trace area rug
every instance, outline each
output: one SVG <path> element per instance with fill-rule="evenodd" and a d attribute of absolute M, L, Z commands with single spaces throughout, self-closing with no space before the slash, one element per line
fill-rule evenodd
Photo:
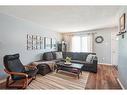
<path fill-rule="evenodd" d="M 73 89 L 75 90 L 82 89 L 80 90 L 85 89 L 86 84 L 88 79 L 89 73 L 90 72 L 82 72 L 82 76 L 81 74 L 79 80 L 78 77 L 75 75 L 67 72 L 61 71 L 60 70 L 57 74 L 56 72 L 50 73 L 44 76 L 40 75 L 37 75 L 37 76 L 36 80 L 33 80 L 31 84 L 26 88 L 29 89 L 37 89 L 41 90 L 40 89 L 46 90 L 57 89 L 55 90 L 63 89 L 68 90 L 66 89 L 70 90 Z"/>

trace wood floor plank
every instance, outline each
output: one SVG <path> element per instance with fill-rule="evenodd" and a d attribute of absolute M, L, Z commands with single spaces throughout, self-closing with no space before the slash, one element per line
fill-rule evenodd
<path fill-rule="evenodd" d="M 86 89 L 121 89 L 121 88 L 117 80 L 118 74 L 118 73 L 117 69 L 113 66 L 107 65 L 103 65 L 99 64 L 98 66 L 98 70 L 96 74 L 90 73 L 89 76 L 86 86 L 85 90 Z"/>

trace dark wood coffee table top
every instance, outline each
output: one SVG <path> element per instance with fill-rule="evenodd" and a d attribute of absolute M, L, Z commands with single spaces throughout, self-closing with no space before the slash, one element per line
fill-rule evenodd
<path fill-rule="evenodd" d="M 65 62 L 59 62 L 55 64 L 57 65 L 56 72 L 58 72 L 60 70 L 67 71 L 78 75 L 78 80 L 79 78 L 79 74 L 81 73 L 82 75 L 82 66 L 83 68 L 84 64 L 75 63 L 69 64 L 65 64 Z"/>
<path fill-rule="evenodd" d="M 72 62 L 72 64 L 65 64 L 65 62 L 59 62 L 55 64 L 57 65 L 61 65 L 61 66 L 73 68 L 80 69 L 84 66 L 83 64 L 75 63 Z"/>

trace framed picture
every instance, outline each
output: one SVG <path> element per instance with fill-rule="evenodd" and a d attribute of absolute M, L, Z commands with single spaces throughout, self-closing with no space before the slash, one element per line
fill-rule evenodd
<path fill-rule="evenodd" d="M 43 49 L 44 47 L 44 37 L 40 37 L 40 49 Z"/>
<path fill-rule="evenodd" d="M 44 38 L 44 49 L 51 49 L 51 38 L 45 37 Z"/>
<path fill-rule="evenodd" d="M 37 36 L 35 35 L 32 36 L 33 42 L 33 48 L 31 49 L 36 50 L 37 48 Z"/>
<path fill-rule="evenodd" d="M 120 24 L 120 33 L 124 33 L 125 31 L 125 20 L 126 22 L 125 16 L 126 18 L 125 12 L 120 18 L 119 22 Z"/>
<path fill-rule="evenodd" d="M 33 43 L 32 39 L 32 35 L 27 34 L 27 50 L 32 50 Z"/>
<path fill-rule="evenodd" d="M 57 43 L 56 39 L 52 38 L 51 41 L 52 39 L 52 44 L 51 45 L 52 49 L 56 49 L 57 45 Z"/>
<path fill-rule="evenodd" d="M 40 36 L 36 36 L 36 48 L 37 50 L 40 49 L 40 39 L 41 37 Z"/>

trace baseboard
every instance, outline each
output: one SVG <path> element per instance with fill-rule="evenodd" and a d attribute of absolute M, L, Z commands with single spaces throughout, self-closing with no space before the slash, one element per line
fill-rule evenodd
<path fill-rule="evenodd" d="M 104 63 L 97 63 L 101 65 L 105 65 L 114 66 L 112 64 Z"/>
<path fill-rule="evenodd" d="M 120 80 L 117 78 L 117 80 L 123 90 L 125 89 Z"/>

